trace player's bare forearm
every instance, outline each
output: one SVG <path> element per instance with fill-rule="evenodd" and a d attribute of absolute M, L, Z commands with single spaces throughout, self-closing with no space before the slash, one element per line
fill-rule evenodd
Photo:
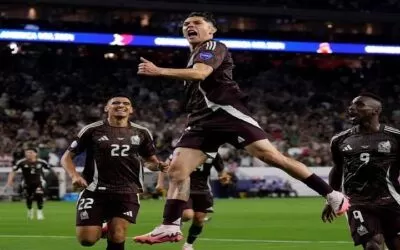
<path fill-rule="evenodd" d="M 170 182 L 169 185 L 167 197 L 169 199 L 177 199 L 186 201 L 189 199 L 190 191 L 190 178 L 185 179 L 187 180 L 176 182 Z"/>
<path fill-rule="evenodd" d="M 76 171 L 76 167 L 73 161 L 74 154 L 71 151 L 67 150 L 64 154 L 61 159 L 61 164 L 62 166 L 66 171 L 71 178 L 74 176 L 75 176 L 79 173 Z"/>
<path fill-rule="evenodd" d="M 161 76 L 183 80 L 197 80 L 201 81 L 203 80 L 212 73 L 213 69 L 209 66 L 204 64 L 196 64 L 191 68 L 180 69 L 164 68 L 160 68 L 160 72 Z"/>
<path fill-rule="evenodd" d="M 13 182 L 15 175 L 15 171 L 11 171 L 8 176 L 8 177 L 7 181 L 6 186 L 11 186 Z"/>
<path fill-rule="evenodd" d="M 145 167 L 152 171 L 166 171 L 168 168 L 168 164 L 165 163 L 158 160 L 158 158 L 154 155 L 151 156 L 146 158 L 144 163 Z"/>

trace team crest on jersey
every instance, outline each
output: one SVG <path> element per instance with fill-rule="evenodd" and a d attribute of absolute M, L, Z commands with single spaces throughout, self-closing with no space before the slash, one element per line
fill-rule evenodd
<path fill-rule="evenodd" d="M 378 152 L 385 153 L 390 153 L 391 149 L 391 145 L 390 141 L 382 141 L 384 142 L 380 142 L 378 145 Z"/>
<path fill-rule="evenodd" d="M 37 169 L 41 168 L 41 164 L 37 164 L 36 167 Z"/>
<path fill-rule="evenodd" d="M 81 220 L 85 220 L 89 219 L 89 215 L 87 211 L 85 210 L 80 213 L 80 218 Z"/>
<path fill-rule="evenodd" d="M 365 226 L 361 225 L 357 228 L 357 233 L 361 236 L 368 234 L 369 232 Z"/>
<path fill-rule="evenodd" d="M 131 144 L 134 145 L 139 145 L 140 143 L 140 137 L 137 135 L 133 136 L 131 138 Z"/>
<path fill-rule="evenodd" d="M 208 60 L 212 58 L 213 58 L 213 54 L 210 52 L 200 52 L 199 57 L 200 55 L 200 59 L 204 60 Z"/>
<path fill-rule="evenodd" d="M 29 167 L 26 163 L 24 166 L 24 168 L 28 168 Z"/>

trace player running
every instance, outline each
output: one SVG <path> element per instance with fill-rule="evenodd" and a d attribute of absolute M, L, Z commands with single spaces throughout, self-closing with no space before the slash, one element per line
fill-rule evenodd
<path fill-rule="evenodd" d="M 335 191 L 319 177 L 311 172 L 305 165 L 281 154 L 269 141 L 265 132 L 251 116 L 246 103 L 246 96 L 232 78 L 233 60 L 226 46 L 213 38 L 217 30 L 215 21 L 209 13 L 201 13 L 197 12 L 189 15 L 183 23 L 183 33 L 190 45 L 191 53 L 186 68 L 179 69 L 163 68 L 158 67 L 142 57 L 138 68 L 138 74 L 146 76 L 167 77 L 184 80 L 185 92 L 185 107 L 189 114 L 187 126 L 175 149 L 169 172 L 169 186 L 166 204 L 164 210 L 164 219 L 161 225 L 149 233 L 134 238 L 137 242 L 149 244 L 180 241 L 183 237 L 180 228 L 182 212 L 189 197 L 190 187 L 190 174 L 210 156 L 210 152 L 216 152 L 220 145 L 229 143 L 239 148 L 243 148 L 251 154 L 268 164 L 279 168 L 303 182 L 328 200 L 338 215 L 347 211 L 349 205 L 348 201 L 342 193 Z"/>
<path fill-rule="evenodd" d="M 215 153 L 216 157 L 215 158 L 209 157 L 204 164 L 198 166 L 196 170 L 191 173 L 190 178 L 190 196 L 186 206 L 183 211 L 182 219 L 183 223 L 192 220 L 192 223 L 189 229 L 189 233 L 186 242 L 183 246 L 182 250 L 193 250 L 193 244 L 202 231 L 208 214 L 214 212 L 213 208 L 214 202 L 209 180 L 212 166 L 216 169 L 220 180 L 223 185 L 229 182 L 229 175 L 224 170 L 224 165 L 222 159 L 218 153 Z M 164 189 L 164 179 L 165 173 L 160 172 L 158 177 L 156 189 L 160 190 Z M 172 160 L 172 154 L 169 159 Z"/>
<path fill-rule="evenodd" d="M 399 183 L 400 131 L 394 128 L 379 123 L 379 117 L 382 110 L 382 103 L 380 98 L 370 93 L 366 93 L 354 98 L 348 110 L 349 115 L 354 127 L 340 133 L 333 137 L 331 143 L 331 151 L 334 163 L 330 176 L 330 184 L 336 190 L 343 190 L 349 197 L 352 205 L 347 213 L 351 234 L 356 246 L 361 245 L 367 250 L 378 250 L 382 249 L 384 241 L 390 250 L 400 250 L 400 187 Z M 335 216 L 330 205 L 326 205 L 322 214 L 322 220 L 331 222 Z"/>
<path fill-rule="evenodd" d="M 86 126 L 82 129 L 63 156 L 61 163 L 72 179 L 73 185 L 85 188 L 81 193 L 76 208 L 76 232 L 78 240 L 82 246 L 92 246 L 100 239 L 102 231 L 101 225 L 104 221 L 108 221 L 108 231 L 107 250 L 123 250 L 129 223 L 135 223 L 140 206 L 139 195 L 143 187 L 143 165 L 153 171 L 166 170 L 167 165 L 158 161 L 155 155 L 155 148 L 150 132 L 145 128 L 129 121 L 129 117 L 134 111 L 128 96 L 118 95 L 108 100 L 105 110 L 107 114 L 107 120 L 99 121 Z M 72 159 L 76 155 L 86 151 L 86 160 L 83 177 L 77 172 Z"/>
<path fill-rule="evenodd" d="M 39 221 L 44 219 L 43 209 L 44 199 L 44 189 L 45 183 L 43 169 L 49 169 L 49 164 L 45 160 L 38 158 L 38 149 L 34 147 L 29 147 L 24 150 L 24 158 L 16 162 L 15 166 L 13 166 L 13 170 L 9 173 L 6 188 L 12 186 L 15 175 L 18 170 L 22 171 L 23 180 L 21 184 L 26 198 L 27 216 L 30 220 L 34 218 L 34 214 L 32 206 L 33 201 L 36 200 L 37 204 L 37 210 L 36 217 Z"/>

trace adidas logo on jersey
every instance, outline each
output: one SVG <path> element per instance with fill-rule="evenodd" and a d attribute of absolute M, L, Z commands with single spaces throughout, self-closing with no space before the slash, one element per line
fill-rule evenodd
<path fill-rule="evenodd" d="M 127 211 L 129 212 L 124 212 L 123 214 L 130 217 L 133 217 L 133 215 L 132 211 Z"/>
<path fill-rule="evenodd" d="M 353 148 L 349 145 L 346 145 L 342 150 L 343 152 L 347 151 L 351 151 L 352 149 Z"/>
<path fill-rule="evenodd" d="M 97 140 L 99 141 L 107 141 L 110 139 L 106 136 L 102 136 L 102 137 Z"/>

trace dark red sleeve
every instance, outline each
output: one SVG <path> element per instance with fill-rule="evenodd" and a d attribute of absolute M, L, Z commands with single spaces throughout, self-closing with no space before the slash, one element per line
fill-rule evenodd
<path fill-rule="evenodd" d="M 143 136 L 139 149 L 139 155 L 145 158 L 155 155 L 156 151 L 152 136 L 148 130 L 143 130 Z"/>
<path fill-rule="evenodd" d="M 87 126 L 80 131 L 75 139 L 70 145 L 68 149 L 70 151 L 77 155 L 85 151 L 87 148 L 91 140 L 92 129 Z"/>
<path fill-rule="evenodd" d="M 193 60 L 193 64 L 198 63 L 203 63 L 212 67 L 214 70 L 220 66 L 224 59 L 227 52 L 227 47 L 222 43 L 215 41 L 211 40 L 203 44 L 199 49 Z"/>

